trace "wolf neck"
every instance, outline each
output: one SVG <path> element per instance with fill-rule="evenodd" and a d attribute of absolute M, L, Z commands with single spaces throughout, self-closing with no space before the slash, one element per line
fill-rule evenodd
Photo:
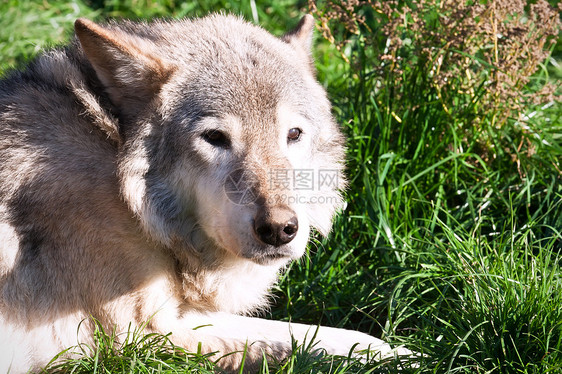
<path fill-rule="evenodd" d="M 240 314 L 254 314 L 268 308 L 269 301 L 269 291 L 278 279 L 280 270 L 286 266 L 286 262 L 281 262 L 265 265 L 259 265 L 249 260 L 226 253 L 213 245 L 208 245 L 203 248 L 198 248 L 195 255 L 193 247 L 189 249 L 176 247 L 173 251 L 173 255 L 176 259 L 176 273 L 180 279 L 185 308 L 206 311 L 212 310 Z"/>

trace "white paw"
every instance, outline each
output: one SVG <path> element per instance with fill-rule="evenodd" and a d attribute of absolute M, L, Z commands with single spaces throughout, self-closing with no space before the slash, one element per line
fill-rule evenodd
<path fill-rule="evenodd" d="M 350 352 L 355 357 L 367 356 L 378 360 L 395 356 L 410 356 L 414 354 L 411 351 L 403 347 L 392 347 L 384 341 L 360 332 L 349 330 L 325 327 L 312 327 L 308 332 L 304 342 L 308 344 L 314 338 L 314 349 L 324 349 L 329 355 L 349 356 Z"/>

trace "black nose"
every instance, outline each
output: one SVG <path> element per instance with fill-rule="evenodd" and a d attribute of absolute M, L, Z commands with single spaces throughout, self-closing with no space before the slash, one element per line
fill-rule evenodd
<path fill-rule="evenodd" d="M 272 245 L 276 247 L 289 243 L 294 239 L 298 231 L 298 220 L 295 214 L 292 210 L 283 208 L 278 209 L 264 210 L 260 210 L 256 216 L 254 223 L 254 231 L 259 240 L 266 244 Z"/>

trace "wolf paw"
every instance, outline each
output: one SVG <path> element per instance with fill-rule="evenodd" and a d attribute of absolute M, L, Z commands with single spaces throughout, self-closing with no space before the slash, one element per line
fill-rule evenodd
<path fill-rule="evenodd" d="M 367 358 L 379 360 L 392 357 L 409 356 L 413 356 L 413 352 L 403 347 L 392 347 L 384 341 L 363 333 L 355 331 L 331 328 L 321 327 L 316 332 L 310 331 L 310 337 L 304 341 L 312 342 L 313 349 L 320 349 L 331 355 L 346 356 L 352 356 L 364 360 Z"/>

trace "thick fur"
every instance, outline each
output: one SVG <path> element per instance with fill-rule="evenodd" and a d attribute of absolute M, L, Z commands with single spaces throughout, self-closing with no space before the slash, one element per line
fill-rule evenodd
<path fill-rule="evenodd" d="M 222 354 L 248 349 L 247 368 L 258 365 L 264 353 L 281 359 L 291 350 L 291 334 L 300 341 L 315 334 L 315 327 L 247 317 L 267 305 L 267 293 L 286 263 L 303 255 L 311 226 L 326 234 L 330 228 L 332 218 L 341 203 L 343 138 L 330 113 L 330 106 L 323 88 L 316 82 L 310 52 L 313 18 L 305 15 L 297 28 L 280 39 L 233 16 L 212 15 L 203 19 L 148 23 L 123 22 L 98 25 L 86 20 L 76 21 L 76 39 L 66 48 L 45 52 L 23 71 L 11 72 L 0 84 L 0 372 L 20 373 L 41 368 L 58 352 L 79 342 L 91 342 L 92 328 L 89 318 L 93 317 L 110 331 L 115 327 L 119 332 L 148 321 L 147 331 L 172 333 L 172 341 L 194 351 L 201 342 L 204 351 L 218 351 Z M 320 346 L 332 353 L 347 354 L 356 342 L 386 354 L 391 348 L 379 340 L 357 332 L 320 327 L 317 337 Z M 298 219 L 298 225 L 270 242 L 259 235 L 258 222 L 287 224 Z M 237 201 L 228 195 L 229 178 L 247 173 L 234 187 L 250 193 L 251 199 Z M 316 184 L 310 189 L 293 189 L 300 170 L 312 173 Z M 218 360 L 226 370 L 237 370 L 242 353 Z M 336 182 L 319 186 L 318 175 L 323 171 L 335 173 Z M 285 181 L 272 179 L 273 172 L 287 172 Z M 298 138 L 288 138 L 290 129 L 300 130 Z"/>

